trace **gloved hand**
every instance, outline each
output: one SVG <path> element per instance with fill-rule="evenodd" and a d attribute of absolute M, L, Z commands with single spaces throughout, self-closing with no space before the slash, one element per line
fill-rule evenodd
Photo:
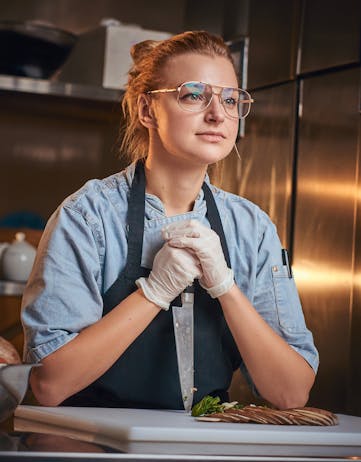
<path fill-rule="evenodd" d="M 165 310 L 169 309 L 170 302 L 176 298 L 185 288 L 193 283 L 194 279 L 201 277 L 201 268 L 198 259 L 190 252 L 185 249 L 172 247 L 165 243 L 154 258 L 152 271 L 147 278 L 142 277 L 135 281 L 136 285 L 141 288 L 146 298 Z"/>
<path fill-rule="evenodd" d="M 167 241 L 170 246 L 189 249 L 194 252 L 200 262 L 203 274 L 199 282 L 207 291 L 212 298 L 216 298 L 227 292 L 231 288 L 234 283 L 234 274 L 232 269 L 228 268 L 223 252 L 219 236 L 211 229 L 203 225 L 198 220 L 188 220 L 186 221 L 173 223 L 167 226 L 162 230 L 163 238 Z"/>

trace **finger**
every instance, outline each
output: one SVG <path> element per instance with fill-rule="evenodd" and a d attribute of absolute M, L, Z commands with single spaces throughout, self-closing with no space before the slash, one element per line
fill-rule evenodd
<path fill-rule="evenodd" d="M 192 230 L 189 225 L 189 221 L 185 222 L 181 222 L 173 225 L 169 225 L 163 228 L 162 231 L 162 235 L 165 240 L 167 240 L 173 237 L 174 236 L 181 236 L 192 231 Z"/>
<path fill-rule="evenodd" d="M 174 222 L 167 225 L 162 229 L 167 231 L 172 232 L 178 229 L 182 229 L 190 227 L 190 224 L 191 220 L 184 220 L 182 221 Z"/>
<path fill-rule="evenodd" d="M 191 280 L 191 282 L 196 278 L 200 278 L 203 274 L 201 265 L 198 259 L 189 251 L 185 249 L 176 249 L 179 251 L 183 252 L 182 258 L 178 261 L 175 267 L 176 273 L 183 274 Z"/>
<path fill-rule="evenodd" d="M 162 231 L 167 232 L 171 234 L 179 232 L 181 233 L 188 232 L 201 232 L 203 228 L 204 229 L 208 229 L 208 228 L 195 219 L 190 219 L 192 220 L 186 220 L 178 222 L 172 223 L 164 227 Z"/>
<path fill-rule="evenodd" d="M 191 220 L 187 222 L 181 226 L 175 227 L 170 227 L 173 225 L 170 225 L 162 229 L 162 235 L 164 240 L 169 240 L 174 238 L 183 237 L 191 237 L 195 238 L 202 237 L 209 237 L 213 232 L 210 228 L 203 225 L 195 220 Z"/>
<path fill-rule="evenodd" d="M 167 241 L 171 239 L 185 237 L 196 238 L 200 237 L 200 232 L 189 229 L 176 229 L 178 230 L 170 231 L 166 230 L 162 231 L 163 239 Z"/>
<path fill-rule="evenodd" d="M 186 248 L 192 250 L 196 252 L 200 250 L 201 250 L 204 245 L 202 245 L 202 239 L 198 239 L 190 237 L 183 236 L 181 237 L 177 237 L 173 238 L 168 241 L 168 245 L 178 248 Z"/>

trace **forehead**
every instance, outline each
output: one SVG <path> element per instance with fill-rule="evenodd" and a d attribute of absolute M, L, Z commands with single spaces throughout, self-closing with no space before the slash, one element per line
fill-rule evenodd
<path fill-rule="evenodd" d="M 212 84 L 214 85 L 236 87 L 238 86 L 237 78 L 231 62 L 226 58 L 218 56 L 213 57 L 194 53 L 190 53 L 174 57 L 168 60 L 162 72 L 162 80 L 165 85 L 172 87 L 187 81 L 200 81 Z"/>

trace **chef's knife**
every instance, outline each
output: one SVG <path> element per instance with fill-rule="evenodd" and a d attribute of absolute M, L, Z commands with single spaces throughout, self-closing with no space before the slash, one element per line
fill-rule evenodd
<path fill-rule="evenodd" d="M 189 285 L 181 295 L 182 307 L 174 306 L 172 308 L 177 357 L 180 384 L 184 409 L 189 413 L 192 407 L 194 388 L 194 351 L 193 336 L 194 320 L 193 316 L 194 298 L 194 287 Z"/>

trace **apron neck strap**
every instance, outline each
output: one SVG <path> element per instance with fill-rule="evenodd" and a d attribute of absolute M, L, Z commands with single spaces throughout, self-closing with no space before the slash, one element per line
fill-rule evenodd
<path fill-rule="evenodd" d="M 202 186 L 207 206 L 207 211 L 206 215 L 210 223 L 211 227 L 218 235 L 220 239 L 225 259 L 229 268 L 231 268 L 230 258 L 229 255 L 228 248 L 222 224 L 218 209 L 212 192 L 209 186 L 204 182 Z"/>

